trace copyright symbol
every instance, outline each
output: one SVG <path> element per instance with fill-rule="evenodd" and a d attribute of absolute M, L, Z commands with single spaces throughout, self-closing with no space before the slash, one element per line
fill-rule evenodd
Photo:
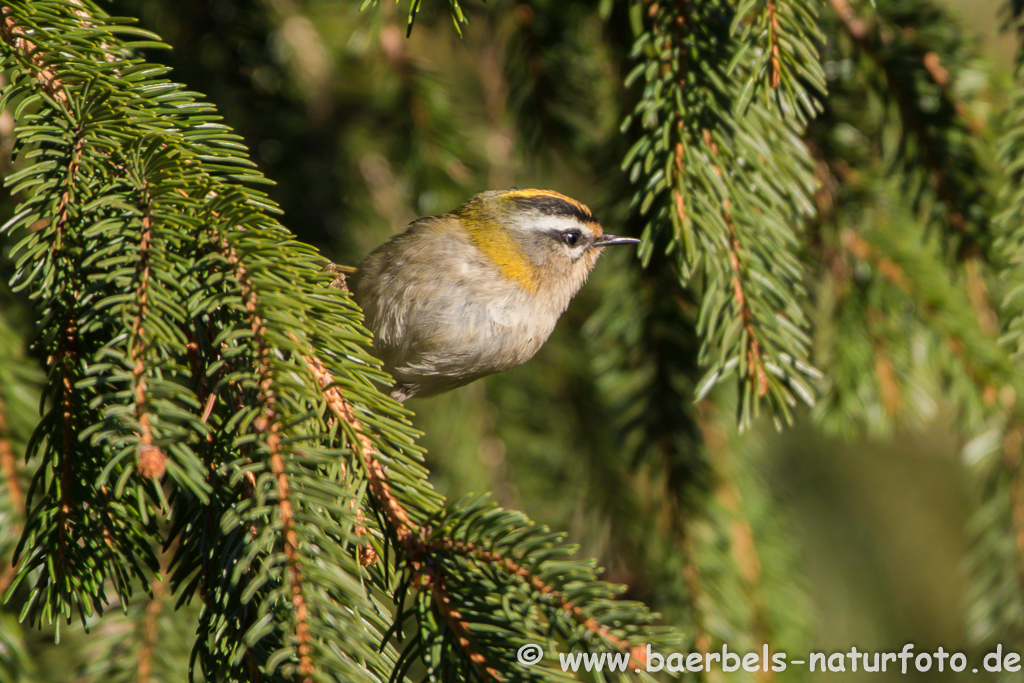
<path fill-rule="evenodd" d="M 528 643 L 520 647 L 517 652 L 517 661 L 521 664 L 529 666 L 535 664 L 541 660 L 543 656 L 543 650 L 541 646 L 537 644 Z"/>

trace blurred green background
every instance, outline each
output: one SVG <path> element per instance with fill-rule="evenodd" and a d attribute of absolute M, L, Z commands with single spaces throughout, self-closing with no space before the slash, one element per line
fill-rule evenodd
<path fill-rule="evenodd" d="M 597 45 L 603 28 L 586 3 L 568 3 L 557 11 L 543 3 L 470 5 L 470 22 L 460 40 L 439 3 L 427 3 L 409 40 L 405 38 L 405 13 L 385 1 L 378 11 L 359 13 L 357 3 L 273 1 L 252 6 L 239 2 L 147 2 L 141 9 L 143 25 L 160 33 L 175 51 L 153 56 L 174 66 L 176 77 L 215 101 L 229 123 L 244 135 L 263 171 L 279 184 L 270 193 L 283 206 L 284 224 L 338 262 L 353 263 L 411 219 L 452 209 L 475 191 L 511 186 L 550 187 L 588 203 L 611 231 L 619 231 L 602 195 L 617 167 L 597 167 L 574 154 L 576 147 L 614 146 L 621 109 L 611 92 L 560 94 L 551 110 L 540 109 L 536 130 L 520 130 L 507 112 L 509 97 L 544 99 L 545 92 L 510 93 L 502 62 L 511 31 L 523 30 L 515 39 L 543 41 L 548 32 L 577 33 L 565 66 L 604 72 L 615 69 L 622 56 L 583 50 Z M 768 480 L 800 558 L 791 579 L 805 589 L 812 605 L 811 648 L 827 652 L 850 649 L 893 651 L 912 641 L 918 651 L 968 649 L 965 633 L 968 482 L 957 454 L 960 444 L 937 395 L 935 417 L 885 439 L 844 441 L 825 437 L 806 421 L 780 435 L 768 426 L 743 441 L 758 444 L 742 463 Z M 576 387 L 566 386 L 566 364 L 581 363 L 579 332 L 612 269 L 640 268 L 634 259 L 605 257 L 559 327 L 557 335 L 530 364 L 443 396 L 412 402 L 437 487 L 450 497 L 491 490 L 501 504 L 522 509 L 534 519 L 568 531 L 584 554 L 627 565 L 608 545 L 606 522 L 587 500 L 618 494 L 588 476 L 588 439 L 581 424 L 532 411 L 530 403 L 575 399 Z M 976 31 L 996 74 L 1007 74 L 1013 42 L 997 36 L 996 1 L 954 3 L 968 30 Z M 556 139 L 565 118 L 591 139 Z M 852 683 L 884 675 L 848 673 L 834 675 Z M 559 88 L 559 73 L 546 73 L 538 87 Z M 125 3 L 125 13 L 139 14 L 139 3 Z"/>
<path fill-rule="evenodd" d="M 244 136 L 259 167 L 277 183 L 267 191 L 283 210 L 282 223 L 335 262 L 353 264 L 415 217 L 451 210 L 478 190 L 514 186 L 553 188 L 588 204 L 611 232 L 635 234 L 619 164 L 628 145 L 618 127 L 636 95 L 621 87 L 632 38 L 621 2 L 467 2 L 468 21 L 459 37 L 442 3 L 425 3 L 407 39 L 405 7 L 386 1 L 361 13 L 359 3 L 334 0 L 115 0 L 111 14 L 134 16 L 175 48 L 148 57 L 174 67 L 173 77 L 214 100 L 228 124 Z M 789 615 L 771 641 L 802 644 L 806 651 L 896 651 L 913 642 L 916 651 L 966 651 L 979 661 L 970 633 L 969 522 L 980 495 L 962 455 L 971 437 L 939 382 L 920 383 L 906 400 L 916 406 L 846 438 L 824 432 L 808 413 L 780 434 L 769 423 L 737 435 L 731 410 L 702 407 L 701 428 L 717 473 L 705 494 L 729 523 L 695 519 L 689 530 L 702 593 L 726 604 L 738 581 L 714 570 L 716 557 L 737 553 L 759 566 L 767 611 Z M 674 556 L 656 538 L 665 527 L 662 479 L 634 476 L 654 466 L 632 458 L 606 406 L 598 405 L 602 344 L 610 343 L 594 315 L 603 301 L 624 312 L 637 306 L 630 285 L 643 277 L 636 257 L 624 252 L 606 254 L 542 351 L 529 364 L 440 397 L 410 401 L 436 486 L 448 497 L 490 491 L 499 502 L 569 534 L 584 556 L 597 556 L 609 579 L 630 584 L 629 592 L 675 619 L 690 609 Z M 980 83 L 980 95 L 970 104 L 981 118 L 1006 100 L 1015 48 L 1013 36 L 998 33 L 997 0 L 949 0 L 955 28 L 979 53 L 968 76 Z M 810 681 L 953 680 L 934 671 L 924 674 L 823 673 Z M 735 623 L 711 607 L 703 610 L 713 643 L 730 636 Z M 3 290 L 11 321 L 24 319 L 25 303 Z M 752 561 L 734 541 L 749 532 L 754 540 Z M 734 533 L 732 550 L 722 550 L 722 531 Z M 733 398 L 723 390 L 712 403 L 728 407 Z M 21 336 L 0 343 L 21 346 Z"/>

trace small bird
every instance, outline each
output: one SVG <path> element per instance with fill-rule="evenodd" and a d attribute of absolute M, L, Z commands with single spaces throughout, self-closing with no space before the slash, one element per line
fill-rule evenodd
<path fill-rule="evenodd" d="M 397 400 L 434 395 L 524 363 L 534 355 L 551 334 L 557 320 L 587 278 L 605 246 L 640 243 L 638 239 L 605 234 L 590 210 L 582 203 L 553 191 L 530 188 L 478 193 L 458 209 L 443 215 L 421 218 L 367 256 L 347 282 L 373 336 L 373 351 L 394 379 L 391 396 Z"/>

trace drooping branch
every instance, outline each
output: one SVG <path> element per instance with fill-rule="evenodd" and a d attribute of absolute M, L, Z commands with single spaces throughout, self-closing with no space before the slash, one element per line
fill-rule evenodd
<path fill-rule="evenodd" d="M 312 683 L 315 669 L 311 655 L 308 610 L 303 590 L 303 581 L 298 550 L 298 536 L 295 529 L 292 502 L 289 497 L 289 483 L 281 450 L 281 422 L 275 410 L 276 390 L 270 359 L 271 349 L 266 337 L 266 322 L 259 312 L 257 295 L 244 264 L 235 248 L 223 234 L 219 244 L 232 269 L 239 286 L 257 348 L 260 414 L 254 425 L 257 431 L 267 434 L 266 444 L 272 472 L 277 483 L 277 502 L 282 530 L 284 550 L 288 568 L 288 578 L 295 621 L 295 634 L 299 659 L 299 672 L 303 683 Z"/>
<path fill-rule="evenodd" d="M 730 211 L 732 202 L 726 197 L 722 202 L 721 215 L 728 228 L 728 256 L 732 274 L 731 281 L 734 301 L 745 332 L 747 370 L 756 380 L 758 396 L 764 396 L 768 390 L 768 376 L 765 370 L 762 357 L 762 346 L 745 290 L 744 281 L 746 274 L 741 256 L 742 250 L 736 227 Z M 712 140 L 710 130 L 704 129 L 704 142 L 714 156 L 718 156 L 718 145 Z M 722 172 L 718 165 L 714 165 L 714 172 L 721 178 Z"/>
<path fill-rule="evenodd" d="M 844 30 L 858 48 L 873 61 L 884 76 L 887 87 L 895 103 L 905 127 L 913 131 L 935 195 L 945 208 L 945 221 L 955 232 L 967 237 L 970 256 L 978 253 L 977 237 L 972 235 L 961 190 L 950 178 L 950 155 L 936 138 L 936 125 L 922 116 L 923 108 L 914 98 L 916 89 L 907 87 L 901 78 L 900 70 L 908 67 L 919 68 L 940 88 L 942 99 L 963 123 L 966 133 L 978 134 L 981 124 L 970 116 L 965 106 L 954 98 L 950 91 L 950 71 L 942 65 L 941 57 L 932 49 L 916 55 L 901 54 L 897 60 L 887 54 L 886 49 L 896 41 L 900 31 L 885 30 L 879 22 L 869 22 L 859 18 L 847 0 L 829 0 Z"/>
<path fill-rule="evenodd" d="M 346 423 L 357 437 L 356 449 L 366 471 L 370 486 L 400 544 L 409 556 L 412 569 L 421 579 L 413 584 L 434 591 L 433 600 L 461 638 L 466 638 L 470 635 L 464 624 L 460 625 L 461 615 L 452 613 L 448 605 L 444 582 L 438 577 L 428 558 L 431 552 L 455 553 L 487 564 L 499 566 L 510 574 L 523 580 L 532 588 L 545 595 L 581 625 L 613 647 L 630 652 L 631 660 L 636 669 L 645 667 L 646 653 L 642 647 L 630 649 L 628 643 L 615 635 L 583 611 L 566 596 L 531 572 L 513 559 L 469 543 L 446 538 L 435 540 L 428 539 L 424 529 L 415 524 L 392 490 L 372 442 L 349 402 L 344 398 L 329 372 L 318 358 L 308 353 L 303 358 L 313 376 L 319 384 L 329 407 L 336 418 Z M 468 643 L 463 645 L 470 660 L 478 665 L 483 665 Z"/>

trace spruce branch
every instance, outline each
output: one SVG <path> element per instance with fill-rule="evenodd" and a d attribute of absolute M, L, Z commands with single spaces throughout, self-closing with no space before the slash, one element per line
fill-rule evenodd
<path fill-rule="evenodd" d="M 822 100 L 827 90 L 818 47 L 825 40 L 816 21 L 820 3 L 804 0 L 746 0 L 737 7 L 732 27 L 738 38 L 739 51 L 730 64 L 730 70 L 747 71 L 746 81 L 737 104 L 737 111 L 744 113 L 752 100 L 758 99 L 768 106 L 777 105 L 784 116 L 793 116 L 802 121 L 813 119 L 822 109 Z M 752 58 L 744 54 L 747 50 L 754 53 Z"/>
<path fill-rule="evenodd" d="M 841 236 L 843 245 L 853 255 L 872 264 L 880 275 L 917 304 L 916 309 L 929 319 L 931 328 L 944 334 L 949 348 L 966 368 L 981 397 L 989 397 L 990 404 L 1000 389 L 996 384 L 999 378 L 1011 376 L 1009 358 L 1003 353 L 994 336 L 995 330 L 982 326 L 985 319 L 974 318 L 978 325 L 966 325 L 962 322 L 974 312 L 972 298 L 955 297 L 952 284 L 936 288 L 930 272 L 926 278 L 919 273 L 913 279 L 908 273 L 908 267 L 920 269 L 921 264 L 910 261 L 912 253 L 908 248 L 902 248 L 881 233 L 875 233 L 871 236 L 882 245 L 880 249 L 867 240 L 851 231 L 844 231 Z M 960 315 L 951 316 L 948 311 L 957 303 Z M 949 299 L 960 299 L 954 305 Z"/>
<path fill-rule="evenodd" d="M 681 283 L 698 289 L 703 302 L 698 327 L 703 341 L 700 357 L 707 370 L 697 392 L 699 399 L 728 376 L 736 373 L 741 397 L 738 407 L 740 425 L 748 426 L 765 403 L 778 424 L 790 421 L 798 400 L 812 403 L 817 372 L 810 366 L 802 270 L 796 258 L 796 225 L 811 212 L 810 193 L 816 183 L 807 149 L 798 138 L 807 116 L 792 116 L 795 105 L 769 107 L 736 82 L 772 66 L 770 45 L 766 62 L 739 43 L 732 26 L 741 21 L 731 8 L 684 3 L 637 3 L 633 4 L 636 67 L 626 81 L 643 83 L 641 100 L 622 128 L 636 130 L 636 141 L 622 164 L 639 190 L 635 208 L 645 221 L 642 259 L 648 264 L 659 242 L 676 254 Z M 803 22 L 803 30 L 785 40 L 817 54 L 812 44 L 818 28 Z M 805 96 L 809 112 L 817 111 L 814 98 Z"/>
<path fill-rule="evenodd" d="M 59 104 L 66 103 L 67 97 L 61 84 L 55 73 L 46 63 L 46 54 L 40 51 L 24 29 L 13 16 L 12 8 L 6 7 L 0 9 L 3 20 L 0 24 L 0 39 L 10 46 L 22 60 L 29 60 L 34 67 L 31 72 L 41 85 L 43 90 Z"/>
<path fill-rule="evenodd" d="M 400 545 L 412 554 L 420 547 L 416 543 L 416 528 L 411 519 L 409 514 L 393 493 L 380 461 L 376 456 L 375 448 L 362 423 L 355 415 L 351 405 L 344 398 L 333 377 L 317 357 L 310 355 L 302 355 L 304 360 L 323 393 L 329 407 L 336 419 L 344 423 L 355 437 L 359 460 L 364 468 L 374 495 L 381 506 Z"/>
<path fill-rule="evenodd" d="M 616 635 L 566 595 L 516 560 L 471 542 L 452 538 L 451 531 L 443 534 L 415 524 L 401 502 L 395 495 L 363 425 L 341 393 L 330 374 L 316 356 L 302 356 L 320 386 L 335 418 L 347 425 L 358 436 L 359 454 L 375 497 L 400 548 L 404 552 L 410 571 L 406 585 L 429 593 L 429 599 L 456 635 L 455 640 L 465 657 L 485 679 L 503 680 L 501 669 L 495 668 L 489 657 L 476 648 L 477 636 L 453 602 L 456 594 L 451 591 L 445 576 L 438 568 L 437 554 L 460 556 L 480 564 L 500 568 L 509 576 L 522 580 L 529 588 L 553 603 L 585 629 L 613 648 L 630 652 L 631 668 L 645 668 L 645 651 Z"/>
<path fill-rule="evenodd" d="M 932 213 L 926 218 L 943 232 L 949 251 L 961 259 L 974 255 L 988 259 L 992 257 L 987 216 L 992 213 L 983 184 L 991 170 L 983 162 L 976 140 L 981 125 L 954 94 L 950 65 L 960 69 L 962 64 L 944 65 L 942 54 L 961 62 L 966 61 L 959 38 L 947 35 L 940 27 L 927 31 L 916 30 L 922 20 L 937 27 L 941 25 L 942 11 L 926 0 L 879 9 L 870 21 L 859 18 L 847 0 L 830 0 L 833 12 L 858 53 L 866 56 L 875 67 L 877 76 L 868 75 L 863 86 L 884 90 L 886 99 L 894 103 L 902 127 L 896 149 L 884 153 L 900 163 L 911 165 L 920 160 L 928 170 L 928 174 L 906 173 L 906 187 L 915 210 Z M 929 195 L 937 200 L 939 210 L 929 207 Z"/>
<path fill-rule="evenodd" d="M 598 581 L 594 565 L 577 560 L 560 536 L 484 501 L 445 502 L 431 489 L 401 407 L 382 396 L 374 386 L 384 376 L 362 348 L 368 341 L 353 301 L 324 286 L 317 253 L 298 243 L 270 215 L 276 207 L 249 185 L 262 181 L 236 137 L 215 121 L 214 111 L 162 78 L 166 71 L 137 59 L 117 32 L 156 41 L 115 24 L 92 4 L 41 0 L 30 8 L 13 2 L 9 15 L 33 43 L 33 55 L 3 52 L 12 79 L 3 102 L 18 104 L 19 154 L 27 169 L 10 180 L 26 199 L 5 232 L 19 236 L 17 281 L 36 302 L 51 375 L 49 411 L 35 452 L 46 458 L 23 544 L 33 565 L 20 571 L 40 589 L 69 575 L 72 591 L 26 612 L 42 622 L 56 609 L 85 615 L 115 585 L 120 606 L 129 606 L 130 590 L 153 591 L 152 601 L 128 607 L 142 626 L 137 676 L 156 677 L 153 626 L 164 612 L 153 603 L 172 594 L 180 606 L 195 600 L 200 611 L 190 670 L 211 679 L 349 680 L 362 676 L 404 678 L 407 663 L 421 658 L 432 676 L 551 679 L 551 670 L 523 671 L 513 658 L 515 646 L 530 640 L 587 651 L 623 650 L 641 667 L 644 644 L 671 644 L 675 636 L 641 605 L 615 599 L 622 588 Z M 736 221 L 736 243 L 743 270 L 755 269 L 757 248 Z M 173 548 L 166 588 L 151 581 L 157 545 Z M 50 575 L 40 558 L 52 546 L 47 535 L 63 535 L 66 557 Z M 400 656 L 387 644 L 411 619 L 418 627 Z M 95 577 L 72 561 L 79 544 L 103 565 Z M 751 205 L 716 201 L 701 210 L 716 215 Z M 397 620 L 373 596 L 394 597 Z M 762 315 L 745 289 L 752 319 Z M 720 282 L 737 275 L 725 261 Z M 33 11 L 40 6 L 53 11 L 43 21 Z M 46 92 L 59 84 L 64 100 Z"/>
<path fill-rule="evenodd" d="M 617 636 L 587 613 L 563 593 L 545 581 L 539 576 L 512 558 L 483 548 L 476 544 L 464 541 L 457 541 L 446 537 L 426 542 L 428 546 L 433 550 L 457 554 L 487 565 L 496 565 L 509 574 L 522 580 L 531 588 L 547 598 L 570 615 L 579 624 L 615 649 L 630 652 L 630 668 L 646 668 L 646 653 L 643 647 L 631 647 L 627 641 Z"/>
<path fill-rule="evenodd" d="M 315 668 L 310 655 L 310 639 L 307 608 L 301 567 L 297 549 L 298 541 L 294 523 L 292 504 L 289 494 L 289 483 L 281 450 L 281 422 L 275 410 L 275 383 L 270 362 L 270 348 L 266 338 L 266 325 L 259 313 L 259 300 L 235 247 L 222 235 L 220 241 L 222 252 L 233 270 L 250 322 L 256 346 L 257 376 L 259 383 L 260 414 L 255 423 L 255 431 L 268 433 L 266 443 L 271 471 L 276 479 L 278 515 L 282 529 L 284 551 L 287 563 L 288 580 L 295 617 L 294 634 L 297 642 L 298 672 L 303 683 L 311 683 Z"/>

